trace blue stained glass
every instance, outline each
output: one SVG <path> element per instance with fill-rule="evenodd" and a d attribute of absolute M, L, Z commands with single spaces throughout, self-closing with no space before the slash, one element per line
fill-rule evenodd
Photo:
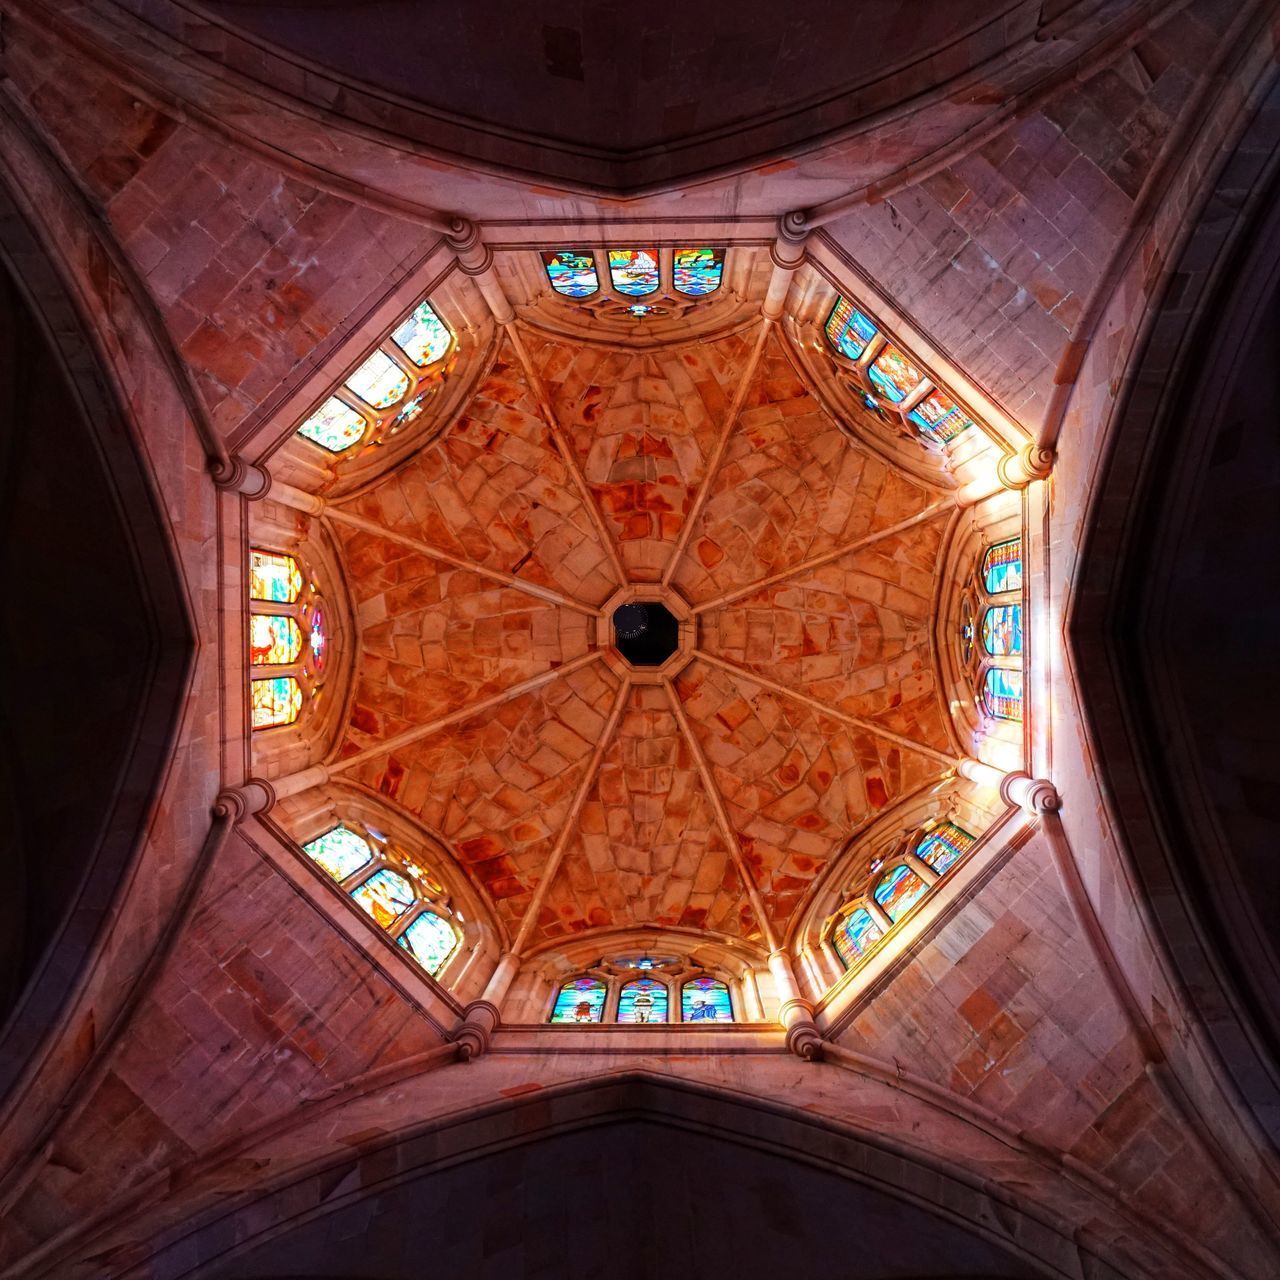
<path fill-rule="evenodd" d="M 579 1024 L 598 1023 L 602 1021 L 607 988 L 603 981 L 589 977 L 579 977 L 564 983 L 556 999 L 549 1021 L 558 1024 Z"/>
<path fill-rule="evenodd" d="M 608 253 L 610 273 L 614 289 L 625 296 L 642 296 L 657 291 L 660 281 L 657 251 L 652 249 L 620 250 L 610 249 Z"/>
<path fill-rule="evenodd" d="M 365 419 L 358 413 L 336 397 L 331 397 L 298 428 L 298 433 L 331 452 L 340 452 L 356 444 L 363 436 L 367 427 Z"/>
<path fill-rule="evenodd" d="M 453 927 L 441 917 L 429 911 L 417 917 L 397 939 L 398 945 L 407 950 L 428 973 L 436 975 L 457 946 L 458 936 Z"/>
<path fill-rule="evenodd" d="M 383 868 L 351 891 L 351 896 L 383 929 L 388 928 L 414 904 L 415 898 L 413 888 L 407 879 L 396 872 Z"/>
<path fill-rule="evenodd" d="M 341 881 L 372 860 L 372 854 L 366 840 L 354 831 L 341 825 L 303 845 L 304 852 L 335 880 Z"/>
<path fill-rule="evenodd" d="M 951 399 L 940 392 L 935 391 L 926 397 L 906 415 L 908 419 L 926 437 L 938 443 L 946 443 L 974 424 Z"/>
<path fill-rule="evenodd" d="M 945 874 L 974 843 L 975 837 L 953 823 L 947 821 L 930 832 L 918 843 L 916 854 L 940 875 Z"/>
<path fill-rule="evenodd" d="M 621 988 L 617 1018 L 618 1023 L 646 1024 L 667 1022 L 668 994 L 666 985 L 647 976 L 627 983 Z"/>
<path fill-rule="evenodd" d="M 994 656 L 1014 656 L 1022 653 L 1022 610 L 1020 604 L 991 606 L 985 613 L 982 629 L 983 643 L 987 652 Z"/>
<path fill-rule="evenodd" d="M 892 869 L 881 879 L 874 892 L 875 899 L 895 923 L 927 892 L 928 885 L 904 864 L 900 864 Z"/>
<path fill-rule="evenodd" d="M 718 289 L 722 280 L 725 252 L 723 248 L 700 247 L 676 249 L 673 259 L 673 278 L 676 291 L 689 296 L 703 296 Z"/>
<path fill-rule="evenodd" d="M 723 982 L 707 977 L 700 977 L 684 982 L 681 992 L 681 1021 L 689 1023 L 733 1022 L 733 1013 L 728 988 Z"/>
<path fill-rule="evenodd" d="M 825 326 L 825 333 L 834 348 L 849 359 L 856 360 L 862 355 L 867 345 L 878 333 L 876 326 L 846 299 L 838 297 Z"/>
<path fill-rule="evenodd" d="M 553 289 L 564 296 L 574 298 L 588 297 L 600 287 L 594 256 L 590 250 L 574 249 L 562 249 L 542 252 L 541 257 Z"/>
<path fill-rule="evenodd" d="M 1023 683 L 1021 671 L 999 668 L 992 668 L 987 671 L 983 688 L 983 699 L 989 713 L 995 717 L 1013 721 L 1022 721 Z"/>
<path fill-rule="evenodd" d="M 883 935 L 880 925 L 864 908 L 857 908 L 838 924 L 833 937 L 835 948 L 847 968 L 859 957 L 866 954 Z"/>
<path fill-rule="evenodd" d="M 868 377 L 887 399 L 894 403 L 901 402 L 920 382 L 922 374 L 897 347 L 887 346 L 867 369 Z"/>
<path fill-rule="evenodd" d="M 982 564 L 982 574 L 985 590 L 993 594 L 997 594 L 1021 589 L 1023 577 L 1022 570 L 1021 537 L 1017 536 L 994 545 L 986 551 Z"/>
<path fill-rule="evenodd" d="M 452 336 L 429 303 L 424 301 L 414 311 L 392 334 L 392 340 L 416 365 L 425 366 L 435 362 L 446 354 L 451 344 Z"/>

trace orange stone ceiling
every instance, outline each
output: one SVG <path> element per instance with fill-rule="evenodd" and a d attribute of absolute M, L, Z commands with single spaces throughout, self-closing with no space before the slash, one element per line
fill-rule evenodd
<path fill-rule="evenodd" d="M 942 777 L 956 753 L 930 647 L 938 556 L 947 511 L 932 509 L 937 497 L 846 434 L 803 384 L 776 333 L 751 366 L 753 331 L 642 352 L 581 346 L 521 325 L 522 340 L 542 388 L 532 387 L 508 339 L 463 412 L 420 451 L 334 510 L 360 634 L 355 693 L 337 759 L 349 780 L 387 797 L 439 834 L 490 899 L 506 928 L 535 947 L 587 931 L 668 927 L 777 946 L 810 890 L 857 833 L 888 807 Z M 688 661 L 656 677 L 604 652 L 601 608 L 630 585 L 692 617 Z M 724 424 L 746 371 L 751 379 L 718 466 L 700 495 Z M 568 466 L 539 407 L 540 388 L 576 455 Z M 431 543 L 470 569 L 428 554 L 414 543 Z M 524 918 L 547 874 L 537 920 Z"/>

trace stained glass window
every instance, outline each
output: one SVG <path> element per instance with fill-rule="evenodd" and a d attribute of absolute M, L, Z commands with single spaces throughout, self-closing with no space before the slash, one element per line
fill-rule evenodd
<path fill-rule="evenodd" d="M 607 988 L 605 981 L 583 976 L 564 983 L 558 995 L 549 1022 L 554 1023 L 598 1023 L 602 1021 Z"/>
<path fill-rule="evenodd" d="M 621 988 L 617 1017 L 618 1023 L 663 1023 L 667 1022 L 668 994 L 666 985 L 647 976 L 627 983 Z"/>
<path fill-rule="evenodd" d="M 1022 637 L 1021 604 L 993 606 L 988 608 L 984 616 L 982 632 L 984 646 L 987 652 L 994 656 L 1012 656 L 1022 654 Z"/>
<path fill-rule="evenodd" d="M 296 602 L 303 585 L 303 577 L 296 561 L 289 555 L 252 549 L 250 553 L 250 599 L 285 604 Z"/>
<path fill-rule="evenodd" d="M 868 377 L 887 399 L 895 403 L 902 401 L 910 391 L 918 385 L 923 375 L 896 346 L 887 346 L 867 369 Z"/>
<path fill-rule="evenodd" d="M 302 706 L 302 691 L 296 679 L 290 676 L 265 679 L 255 679 L 251 681 L 251 709 L 253 730 L 262 729 L 290 724 L 297 718 Z"/>
<path fill-rule="evenodd" d="M 595 293 L 600 286 L 593 253 L 588 250 L 563 249 L 543 252 L 541 257 L 553 289 L 562 295 L 573 298 L 583 298 Z"/>
<path fill-rule="evenodd" d="M 294 619 L 286 616 L 254 613 L 250 617 L 250 661 L 252 665 L 283 665 L 295 661 L 301 652 L 302 642 L 301 631 Z"/>
<path fill-rule="evenodd" d="M 1022 561 L 1021 540 L 1020 536 L 996 544 L 988 549 L 982 560 L 982 576 L 986 591 L 995 594 L 1022 589 Z"/>
<path fill-rule="evenodd" d="M 860 956 L 866 954 L 883 935 L 880 925 L 864 908 L 857 908 L 846 916 L 836 927 L 833 937 L 835 947 L 845 965 L 849 966 Z"/>
<path fill-rule="evenodd" d="M 311 615 L 309 634 L 309 644 L 312 651 L 314 664 L 317 671 L 322 670 L 325 662 L 327 641 L 327 635 L 322 611 L 316 608 Z"/>
<path fill-rule="evenodd" d="M 917 855 L 940 875 L 945 874 L 974 843 L 975 837 L 952 822 L 944 822 L 924 836 L 916 848 Z"/>
<path fill-rule="evenodd" d="M 431 975 L 438 973 L 457 945 L 458 936 L 452 925 L 434 912 L 426 911 L 411 922 L 397 940 L 398 944 L 410 953 L 417 962 Z"/>
<path fill-rule="evenodd" d="M 367 841 L 357 833 L 341 825 L 303 845 L 305 853 L 335 880 L 340 881 L 348 877 L 372 859 L 372 853 Z"/>
<path fill-rule="evenodd" d="M 411 361 L 420 366 L 427 366 L 442 358 L 448 352 L 452 339 L 450 333 L 428 302 L 423 301 L 414 311 L 391 335 L 392 340 Z"/>
<path fill-rule="evenodd" d="M 351 376 L 345 385 L 373 408 L 384 408 L 401 399 L 409 388 L 409 377 L 383 350 L 376 350 Z"/>
<path fill-rule="evenodd" d="M 896 922 L 926 893 L 928 885 L 904 864 L 899 864 L 881 878 L 874 892 L 875 899 L 884 909 L 892 921 Z"/>
<path fill-rule="evenodd" d="M 681 1021 L 688 1023 L 733 1022 L 733 1012 L 728 989 L 725 983 L 708 977 L 700 977 L 684 982 L 681 992 Z"/>
<path fill-rule="evenodd" d="M 384 928 L 388 928 L 414 904 L 415 896 L 411 885 L 407 879 L 396 872 L 386 869 L 381 869 L 354 889 L 351 894 L 352 898 Z"/>
<path fill-rule="evenodd" d="M 357 443 L 364 435 L 367 423 L 362 416 L 336 397 L 331 397 L 298 429 L 300 434 L 332 452 L 340 452 Z"/>
<path fill-rule="evenodd" d="M 609 266 L 613 287 L 619 293 L 629 296 L 642 296 L 657 291 L 660 282 L 657 250 L 652 249 L 620 250 L 612 249 L 608 251 Z"/>
<path fill-rule="evenodd" d="M 937 390 L 925 397 L 906 417 L 926 437 L 938 443 L 947 443 L 973 424 L 971 419 L 948 397 Z"/>
<path fill-rule="evenodd" d="M 846 299 L 838 297 L 825 326 L 825 333 L 834 348 L 849 359 L 856 360 L 862 355 L 867 345 L 878 334 L 875 325 Z"/>
<path fill-rule="evenodd" d="M 724 248 L 699 247 L 678 249 L 674 252 L 673 265 L 674 288 L 679 292 L 691 296 L 700 296 L 708 294 L 719 288 L 722 278 L 725 254 Z"/>
<path fill-rule="evenodd" d="M 983 699 L 990 714 L 998 718 L 1014 721 L 1022 721 L 1023 679 L 1021 671 L 999 668 L 990 668 L 986 674 L 983 690 Z"/>

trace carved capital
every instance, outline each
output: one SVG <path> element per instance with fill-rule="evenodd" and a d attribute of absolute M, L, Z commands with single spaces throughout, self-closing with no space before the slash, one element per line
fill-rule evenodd
<path fill-rule="evenodd" d="M 1021 490 L 1034 481 L 1045 479 L 1051 474 L 1055 457 L 1054 450 L 1031 443 L 1014 454 L 1002 457 L 997 465 L 997 474 L 1003 487 Z"/>
<path fill-rule="evenodd" d="M 457 1047 L 459 1060 L 465 1062 L 480 1057 L 487 1051 L 493 1031 L 499 1023 L 500 1015 L 498 1008 L 488 1000 L 478 999 L 467 1005 L 463 1018 L 451 1037 Z"/>
<path fill-rule="evenodd" d="M 266 469 L 246 461 L 238 455 L 225 459 L 211 459 L 210 472 L 216 488 L 237 492 L 251 500 L 259 500 L 266 496 L 271 486 L 271 475 Z"/>
<path fill-rule="evenodd" d="M 1005 803 L 1017 806 L 1035 817 L 1061 809 L 1061 799 L 1052 782 L 1046 779 L 1034 779 L 1024 773 L 1011 773 L 1005 777 L 1000 787 L 1000 794 Z"/>

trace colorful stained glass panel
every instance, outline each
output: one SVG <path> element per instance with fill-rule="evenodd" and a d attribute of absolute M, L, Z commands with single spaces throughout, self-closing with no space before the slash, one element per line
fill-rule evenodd
<path fill-rule="evenodd" d="M 572 298 L 583 298 L 593 294 L 599 289 L 599 280 L 593 252 L 586 250 L 564 249 L 551 251 L 544 251 L 541 255 L 544 266 L 553 289 L 564 296 Z"/>
<path fill-rule="evenodd" d="M 998 718 L 1021 722 L 1023 701 L 1023 680 L 1021 671 L 999 668 L 992 668 L 987 671 L 983 687 L 983 700 L 990 714 Z"/>
<path fill-rule="evenodd" d="M 993 545 L 985 552 L 982 564 L 982 577 L 986 591 L 995 594 L 1021 589 L 1023 580 L 1021 540 L 1020 536 Z"/>
<path fill-rule="evenodd" d="M 357 443 L 364 435 L 367 424 L 364 417 L 336 397 L 331 397 L 298 429 L 300 434 L 332 452 L 340 452 Z"/>
<path fill-rule="evenodd" d="M 648 977 L 635 980 L 624 985 L 621 990 L 617 1018 L 618 1023 L 642 1024 L 666 1022 L 668 1013 L 668 991 L 664 984 Z"/>
<path fill-rule="evenodd" d="M 579 977 L 566 982 L 559 992 L 549 1020 L 553 1024 L 579 1024 L 598 1023 L 602 1021 L 607 988 L 604 981 L 588 977 Z"/>
<path fill-rule="evenodd" d="M 396 345 L 414 363 L 420 366 L 427 366 L 442 358 L 448 352 L 452 339 L 448 329 L 439 318 L 429 303 L 424 301 L 414 311 L 391 335 Z"/>
<path fill-rule="evenodd" d="M 320 609 L 315 609 L 311 616 L 308 641 L 312 652 L 314 666 L 317 672 L 323 670 L 325 664 L 327 644 L 327 634 L 323 614 Z"/>
<path fill-rule="evenodd" d="M 409 377 L 385 352 L 377 349 L 347 381 L 346 387 L 375 409 L 380 409 L 391 405 L 403 398 L 409 387 Z"/>
<path fill-rule="evenodd" d="M 656 249 L 637 249 L 633 250 L 608 250 L 610 274 L 613 286 L 617 292 L 627 296 L 642 296 L 657 291 L 660 282 L 658 256 Z"/>
<path fill-rule="evenodd" d="M 935 391 L 926 397 L 906 415 L 909 421 L 927 438 L 941 444 L 946 443 L 955 438 L 964 430 L 973 425 L 972 421 L 951 399 L 940 392 Z"/>
<path fill-rule="evenodd" d="M 843 919 L 836 927 L 833 938 L 837 952 L 846 966 L 852 965 L 857 958 L 866 954 L 883 935 L 880 925 L 864 908 L 857 908 Z"/>
<path fill-rule="evenodd" d="M 897 922 L 927 891 L 928 885 L 904 864 L 900 864 L 888 872 L 879 882 L 874 893 L 875 900 L 882 906 L 892 921 Z"/>
<path fill-rule="evenodd" d="M 348 877 L 371 860 L 372 854 L 366 840 L 355 831 L 340 825 L 303 846 L 306 854 L 334 879 L 340 881 Z"/>
<path fill-rule="evenodd" d="M 916 854 L 940 875 L 945 874 L 974 843 L 975 837 L 953 823 L 945 822 L 932 830 L 918 843 Z"/>
<path fill-rule="evenodd" d="M 394 871 L 382 869 L 356 887 L 351 893 L 352 898 L 384 929 L 389 927 L 414 904 L 415 896 L 411 885 L 407 879 Z"/>
<path fill-rule="evenodd" d="M 250 665 L 281 665 L 294 662 L 301 652 L 302 635 L 297 623 L 293 618 L 280 615 L 252 614 L 250 618 Z"/>
<path fill-rule="evenodd" d="M 863 354 L 867 345 L 878 333 L 876 326 L 846 299 L 838 297 L 825 326 L 826 336 L 834 348 L 849 359 L 856 360 Z"/>
<path fill-rule="evenodd" d="M 303 584 L 303 578 L 297 562 L 289 555 L 254 549 L 250 550 L 250 599 L 285 604 L 292 603 L 297 599 Z"/>
<path fill-rule="evenodd" d="M 689 296 L 703 296 L 718 289 L 722 281 L 725 253 L 723 248 L 700 247 L 675 250 L 673 261 L 673 280 L 676 291 Z"/>
<path fill-rule="evenodd" d="M 994 656 L 1014 656 L 1022 653 L 1022 610 L 1020 604 L 992 606 L 985 611 L 982 629 L 983 643 L 987 652 Z"/>
<path fill-rule="evenodd" d="M 923 375 L 897 347 L 887 346 L 868 368 L 867 373 L 871 381 L 886 398 L 895 403 L 901 402 L 911 390 L 919 384 Z"/>
<path fill-rule="evenodd" d="M 291 676 L 251 680 L 251 711 L 252 727 L 256 730 L 290 724 L 298 718 L 302 703 L 302 692 L 297 680 Z"/>
<path fill-rule="evenodd" d="M 684 982 L 681 992 L 681 1021 L 689 1023 L 733 1022 L 734 1018 L 729 992 L 725 983 L 708 977 L 700 977 Z"/>
<path fill-rule="evenodd" d="M 457 945 L 458 936 L 452 925 L 434 912 L 427 911 L 415 919 L 397 939 L 398 945 L 407 950 L 426 971 L 433 975 L 438 973 Z"/>

